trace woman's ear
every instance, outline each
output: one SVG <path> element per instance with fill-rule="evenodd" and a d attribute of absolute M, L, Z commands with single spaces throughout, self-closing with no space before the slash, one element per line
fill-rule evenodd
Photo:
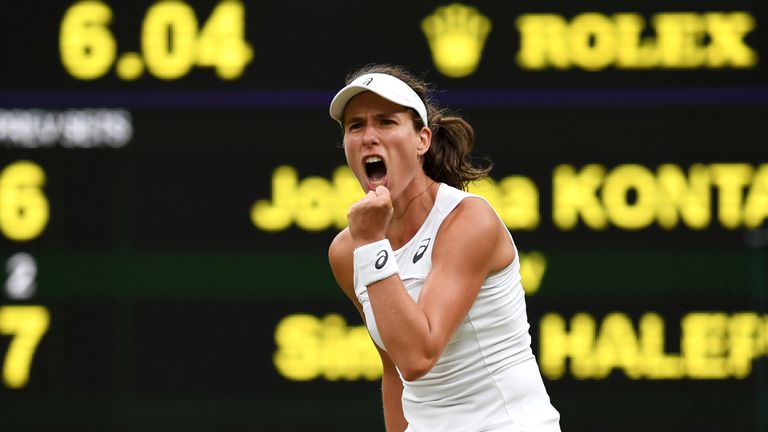
<path fill-rule="evenodd" d="M 418 137 L 420 142 L 417 145 L 417 152 L 419 156 L 424 155 L 428 150 L 431 144 L 432 134 L 431 129 L 427 127 L 423 127 L 419 133 Z"/>

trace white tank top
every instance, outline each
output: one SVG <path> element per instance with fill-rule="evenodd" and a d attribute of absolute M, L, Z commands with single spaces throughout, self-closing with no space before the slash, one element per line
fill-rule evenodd
<path fill-rule="evenodd" d="M 402 405 L 409 432 L 559 431 L 559 414 L 551 404 L 530 346 L 531 342 L 524 295 L 519 270 L 519 259 L 517 255 L 508 267 L 486 278 L 472 307 L 433 369 L 420 379 L 409 381 L 403 379 Z M 440 183 L 434 206 L 416 235 L 406 244 L 395 252 L 401 279 L 410 296 L 416 301 L 431 269 L 432 264 L 431 255 L 435 237 L 443 220 L 465 197 L 479 197 Z M 356 273 L 354 279 L 356 295 L 363 308 L 369 332 L 376 345 L 386 350 L 377 329 L 366 286 L 359 284 Z"/>

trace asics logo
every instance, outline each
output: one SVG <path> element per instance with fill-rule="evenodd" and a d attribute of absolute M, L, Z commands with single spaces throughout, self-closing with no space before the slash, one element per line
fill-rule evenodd
<path fill-rule="evenodd" d="M 426 251 L 428 247 L 431 240 L 431 238 L 427 238 L 422 240 L 422 243 L 417 250 L 416 254 L 414 256 L 412 261 L 414 264 L 416 263 L 422 258 Z"/>
<path fill-rule="evenodd" d="M 378 253 L 377 254 L 377 258 L 374 264 L 375 268 L 378 270 L 382 269 L 386 264 L 388 260 L 388 254 L 386 250 L 382 250 Z"/>

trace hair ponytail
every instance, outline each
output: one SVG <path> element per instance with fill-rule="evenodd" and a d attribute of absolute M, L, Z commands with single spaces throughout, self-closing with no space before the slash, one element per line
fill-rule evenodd
<path fill-rule="evenodd" d="M 476 166 L 471 159 L 471 152 L 474 146 L 475 138 L 474 130 L 468 122 L 459 116 L 452 115 L 444 109 L 436 109 L 429 116 L 430 128 L 433 133 L 432 142 L 429 150 L 424 156 L 423 168 L 426 174 L 433 179 L 464 190 L 469 182 L 487 176 L 491 168 L 491 163 L 484 167 Z"/>
<path fill-rule="evenodd" d="M 432 134 L 432 141 L 429 149 L 423 157 L 423 168 L 426 174 L 435 181 L 444 183 L 460 189 L 466 189 L 467 183 L 487 176 L 491 169 L 492 165 L 489 161 L 485 167 L 475 165 L 471 156 L 475 141 L 475 133 L 471 125 L 461 117 L 439 106 L 429 95 L 429 85 L 401 67 L 387 64 L 375 64 L 366 66 L 348 75 L 346 82 L 349 83 L 359 76 L 369 73 L 381 73 L 393 76 L 408 84 L 419 96 L 426 105 L 429 124 Z M 414 127 L 418 132 L 424 126 L 418 114 L 412 109 Z"/>

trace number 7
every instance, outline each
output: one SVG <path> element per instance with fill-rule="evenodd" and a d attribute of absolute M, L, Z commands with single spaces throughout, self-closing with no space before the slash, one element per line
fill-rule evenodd
<path fill-rule="evenodd" d="M 0 308 L 0 334 L 14 335 L 7 352 L 2 371 L 3 380 L 8 388 L 22 388 L 28 383 L 31 363 L 37 346 L 49 327 L 50 319 L 48 309 L 42 306 L 5 306 Z"/>

